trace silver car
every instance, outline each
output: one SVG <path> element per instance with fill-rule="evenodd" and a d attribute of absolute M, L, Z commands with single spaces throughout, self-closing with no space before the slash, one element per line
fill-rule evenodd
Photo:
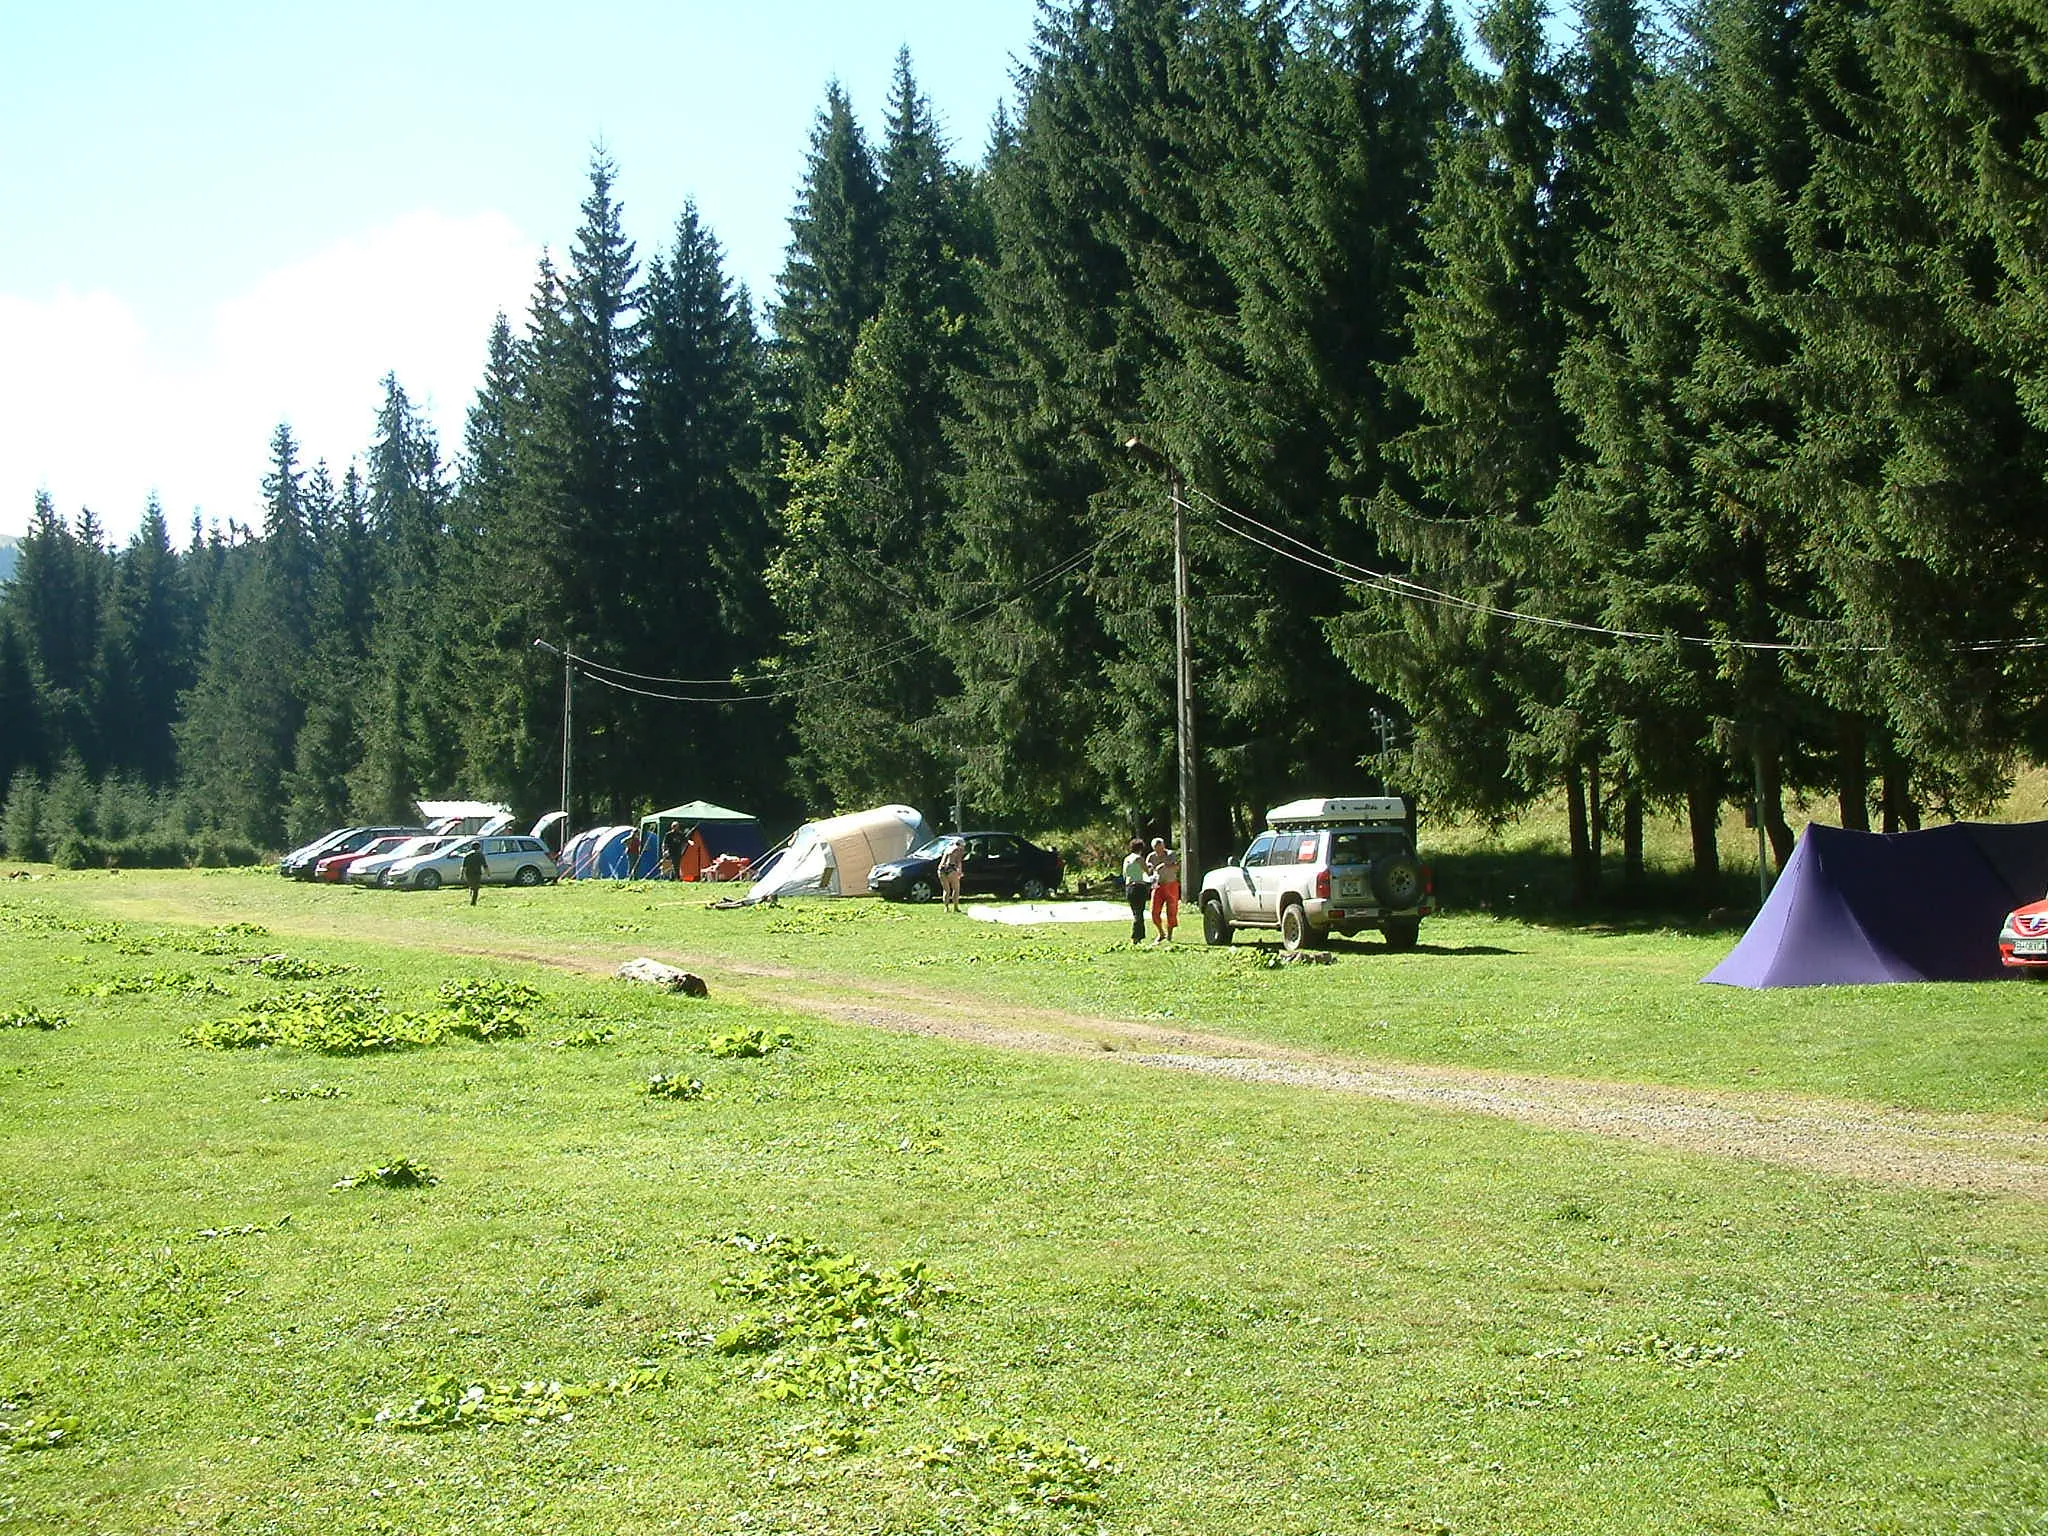
<path fill-rule="evenodd" d="M 1269 812 L 1268 826 L 1234 863 L 1203 874 L 1200 899 L 1206 943 L 1227 945 L 1238 927 L 1277 928 L 1283 949 L 1291 951 L 1324 943 L 1331 934 L 1351 935 L 1368 928 L 1379 928 L 1391 949 L 1411 949 L 1418 941 L 1421 919 L 1436 910 L 1430 873 L 1415 857 L 1413 803 L 1403 796 L 1299 800 Z"/>
<path fill-rule="evenodd" d="M 348 883 L 375 886 L 382 886 L 391 867 L 404 860 L 433 852 L 456 840 L 454 836 L 431 834 L 411 838 L 386 853 L 359 860 L 350 866 L 345 877 Z"/>
<path fill-rule="evenodd" d="M 435 850 L 400 860 L 386 871 L 383 883 L 391 887 L 430 890 L 463 883 L 463 863 L 471 850 L 481 845 L 485 860 L 484 883 L 532 887 L 555 880 L 559 873 L 555 861 L 539 838 L 521 835 L 462 836 Z"/>

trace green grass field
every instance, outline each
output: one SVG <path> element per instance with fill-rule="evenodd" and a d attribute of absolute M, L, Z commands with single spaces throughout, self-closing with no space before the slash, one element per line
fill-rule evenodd
<path fill-rule="evenodd" d="M 2048 1113 L 2048 991 L 2020 984 L 1747 994 L 1696 984 L 1734 935 L 1556 930 L 1479 916 L 1437 921 L 1408 956 L 1360 941 L 1327 967 L 1264 968 L 1260 949 L 1131 951 L 1112 927 L 1011 930 L 870 902 L 717 913 L 672 887 L 604 885 L 434 896 L 310 888 L 242 872 L 53 876 L 0 887 L 0 1529 L 42 1532 L 1448 1532 L 1949 1532 L 2009 1536 L 2048 1530 L 2048 1228 L 2039 1202 L 1836 1177 L 1348 1096 L 1142 1069 L 1115 1053 L 1049 1055 L 829 1021 L 809 1005 L 847 997 L 1005 1018 L 1166 1022 L 1346 1061 L 1470 1066 L 1935 1111 L 2010 1132 Z M 676 999 L 608 977 L 636 953 L 701 970 L 712 999 Z"/>

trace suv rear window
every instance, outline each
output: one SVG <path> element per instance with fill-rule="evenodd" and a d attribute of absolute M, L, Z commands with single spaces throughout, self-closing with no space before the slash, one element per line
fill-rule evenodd
<path fill-rule="evenodd" d="M 1368 865 L 1378 858 L 1390 855 L 1405 856 L 1409 852 L 1405 834 L 1396 829 L 1347 829 L 1332 833 L 1331 865 Z"/>

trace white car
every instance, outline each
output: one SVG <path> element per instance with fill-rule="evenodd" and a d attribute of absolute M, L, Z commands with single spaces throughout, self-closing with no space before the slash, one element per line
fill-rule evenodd
<path fill-rule="evenodd" d="M 494 835 L 458 837 L 439 849 L 399 860 L 387 870 L 382 883 L 390 887 L 432 890 L 445 885 L 462 885 L 464 860 L 472 849 L 481 845 L 485 859 L 484 883 L 535 886 L 558 879 L 557 864 L 538 837 L 519 835 Z"/>
<path fill-rule="evenodd" d="M 451 835 L 420 835 L 407 840 L 388 852 L 357 861 L 350 866 L 345 877 L 348 883 L 375 886 L 387 884 L 385 878 L 392 866 L 404 860 L 433 852 L 457 840 Z"/>
<path fill-rule="evenodd" d="M 1368 928 L 1379 928 L 1391 949 L 1412 949 L 1418 941 L 1421 919 L 1436 910 L 1430 871 L 1416 859 L 1414 804 L 1405 796 L 1297 800 L 1268 812 L 1268 830 L 1258 835 L 1236 862 L 1203 874 L 1199 899 L 1206 943 L 1228 945 L 1237 927 L 1277 928 L 1283 949 L 1290 951 L 1324 943 L 1331 934 L 1351 935 Z"/>

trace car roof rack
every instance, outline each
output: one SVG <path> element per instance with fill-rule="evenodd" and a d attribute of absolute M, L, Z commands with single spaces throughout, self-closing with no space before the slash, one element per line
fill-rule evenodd
<path fill-rule="evenodd" d="M 1293 801 L 1269 810 L 1266 820 L 1271 827 L 1309 827 L 1370 822 L 1412 824 L 1414 815 L 1412 798 L 1405 795 L 1316 798 Z"/>

